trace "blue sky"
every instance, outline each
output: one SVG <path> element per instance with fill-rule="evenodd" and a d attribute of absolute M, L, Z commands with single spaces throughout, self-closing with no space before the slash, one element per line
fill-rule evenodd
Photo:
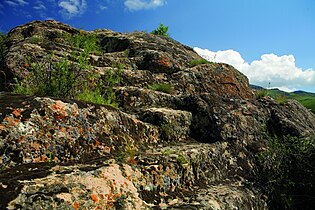
<path fill-rule="evenodd" d="M 91 30 L 99 28 L 106 28 L 121 32 L 131 32 L 136 30 L 151 32 L 160 22 L 168 26 L 171 37 L 195 49 L 202 56 L 212 61 L 229 63 L 249 77 L 251 83 L 267 87 L 269 83 L 274 87 L 289 91 L 302 89 L 308 91 L 315 92 L 315 0 L 181 0 L 0 0 L 0 31 L 5 32 L 16 26 L 34 20 L 54 19 L 86 30 Z"/>

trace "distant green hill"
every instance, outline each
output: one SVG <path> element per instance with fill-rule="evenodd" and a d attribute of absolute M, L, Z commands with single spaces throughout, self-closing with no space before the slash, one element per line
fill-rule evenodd
<path fill-rule="evenodd" d="M 287 92 L 282 91 L 278 89 L 270 89 L 267 91 L 267 95 L 274 98 L 278 98 L 279 96 L 284 97 L 290 99 L 294 99 L 298 101 L 313 112 L 314 114 L 315 112 L 315 93 L 311 93 L 303 91 L 297 91 L 289 93 Z M 263 88 L 259 86 L 251 85 L 252 88 L 256 90 L 261 90 L 265 88 Z"/>
<path fill-rule="evenodd" d="M 290 93 L 290 97 L 291 97 L 297 100 L 301 103 L 306 107 L 310 109 L 315 113 L 315 95 L 314 93 L 310 93 L 301 91 L 295 91 L 297 92 Z"/>

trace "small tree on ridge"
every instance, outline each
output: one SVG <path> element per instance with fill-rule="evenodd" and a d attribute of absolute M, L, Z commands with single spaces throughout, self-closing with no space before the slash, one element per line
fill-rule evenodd
<path fill-rule="evenodd" d="M 160 35 L 164 36 L 169 37 L 168 31 L 169 27 L 164 25 L 164 24 L 161 23 L 158 28 L 157 28 L 151 32 L 151 34 Z"/>

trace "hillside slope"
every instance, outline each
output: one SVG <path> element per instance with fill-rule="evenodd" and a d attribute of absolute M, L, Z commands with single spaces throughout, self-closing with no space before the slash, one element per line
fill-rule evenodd
<path fill-rule="evenodd" d="M 290 92 L 290 93 L 282 91 L 278 89 L 268 89 L 270 90 L 266 90 L 266 94 L 276 99 L 279 97 L 285 97 L 282 99 L 295 99 L 307 108 L 311 110 L 314 114 L 315 112 L 315 93 L 313 93 L 302 91 L 298 91 Z M 262 87 L 251 85 L 251 86 L 254 90 L 258 90 L 258 91 L 263 89 Z"/>

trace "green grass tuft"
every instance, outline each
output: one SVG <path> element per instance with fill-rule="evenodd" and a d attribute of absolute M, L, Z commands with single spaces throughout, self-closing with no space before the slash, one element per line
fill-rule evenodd
<path fill-rule="evenodd" d="M 210 62 L 205 59 L 195 59 L 197 60 L 193 60 L 189 62 L 189 66 L 192 67 L 194 67 L 198 65 L 210 63 Z"/>
<path fill-rule="evenodd" d="M 263 98 L 267 96 L 268 96 L 268 90 L 266 89 L 260 89 L 262 90 L 257 90 L 255 93 L 256 99 L 258 100 Z"/>
<path fill-rule="evenodd" d="M 161 92 L 168 93 L 170 94 L 173 90 L 172 86 L 168 83 L 157 83 L 150 85 L 149 88 L 150 89 Z"/>
<path fill-rule="evenodd" d="M 107 99 L 106 101 L 102 95 L 101 95 L 100 91 L 98 91 L 84 90 L 84 91 L 76 96 L 76 99 L 79 100 L 95 103 L 100 104 L 107 105 Z"/>

